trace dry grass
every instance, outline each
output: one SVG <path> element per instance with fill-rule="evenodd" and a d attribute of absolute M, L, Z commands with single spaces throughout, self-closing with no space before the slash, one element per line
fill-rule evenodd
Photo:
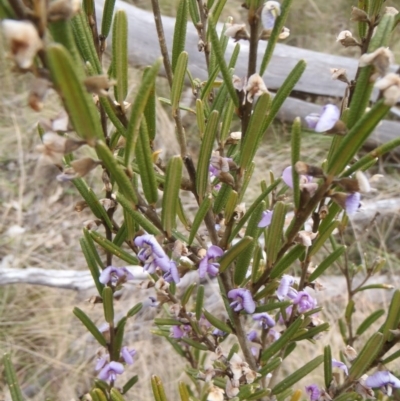
<path fill-rule="evenodd" d="M 72 186 L 58 184 L 54 179 L 54 171 L 37 166 L 37 155 L 34 150 L 39 141 L 35 128 L 39 115 L 25 107 L 30 78 L 11 72 L 8 60 L 3 57 L 0 61 L 0 79 L 2 91 L 0 102 L 0 249 L 1 266 L 21 268 L 29 266 L 63 269 L 85 269 L 85 263 L 81 254 L 78 241 L 83 221 L 89 217 L 88 213 L 77 214 L 73 209 L 78 197 Z M 102 321 L 101 305 L 91 306 L 85 301 L 95 292 L 75 293 L 69 291 L 21 285 L 17 286 L 0 287 L 0 349 L 11 352 L 20 380 L 29 399 L 42 400 L 47 397 L 65 400 L 76 399 L 85 392 L 95 376 L 94 359 L 98 347 L 72 314 L 73 305 L 82 308 L 100 325 Z M 139 374 L 140 381 L 132 392 L 132 398 L 145 401 L 151 399 L 149 380 L 151 374 L 160 375 L 168 393 L 175 396 L 177 379 L 186 380 L 182 371 L 184 362 L 176 357 L 168 344 L 150 333 L 150 322 L 156 311 L 147 309 L 127 324 L 128 343 L 140 351 L 134 366 L 128 369 L 129 375 Z M 334 42 L 338 31 L 348 27 L 348 12 L 336 2 L 332 4 L 323 0 L 295 1 L 293 11 L 288 22 L 292 35 L 287 43 L 320 51 L 350 54 Z M 390 220 L 378 221 L 359 234 L 359 243 L 371 259 L 375 255 L 387 256 L 388 270 L 396 274 L 400 255 L 397 246 L 400 229 L 398 217 Z M 276 125 L 271 129 L 256 159 L 255 182 L 267 178 L 267 171 L 271 170 L 277 175 L 287 166 L 290 156 L 290 142 L 289 127 Z M 331 322 L 334 328 L 315 344 L 300 345 L 293 360 L 312 359 L 327 342 L 336 350 L 341 348 L 342 343 L 336 327 L 337 320 L 343 313 L 337 300 L 329 299 L 329 285 L 326 293 L 324 318 Z M 321 163 L 331 139 L 305 132 L 303 139 L 303 158 L 309 162 Z M 379 185 L 379 197 L 391 197 L 399 194 L 399 174 L 397 165 L 381 163 L 378 168 L 379 172 L 389 173 Z M 117 315 L 149 295 L 128 286 L 116 307 Z M 165 138 L 173 138 L 173 126 L 164 110 L 160 109 L 159 117 Z M 47 100 L 44 115 L 55 116 L 61 107 L 54 94 Z M 379 306 L 365 300 L 358 308 L 357 317 L 359 321 Z M 235 19 L 241 19 L 242 12 L 233 1 L 228 1 L 229 11 L 223 16 L 234 15 Z M 164 1 L 164 11 L 173 16 L 177 1 Z M 12 237 L 8 230 L 15 225 L 25 228 L 24 235 Z M 282 368 L 283 375 L 294 370 L 291 364 Z M 258 188 L 252 187 L 247 200 L 253 199 Z M 399 40 L 393 47 L 399 56 L 400 46 Z M 131 77 L 138 77 L 138 71 L 131 70 Z M 142 7 L 148 1 L 138 0 L 137 4 Z M 189 126 L 192 122 L 188 117 L 184 122 Z M 197 143 L 195 137 L 192 141 L 194 148 Z M 0 53 L 4 54 L 4 49 L 0 47 Z M 132 90 L 136 87 L 133 79 Z M 393 0 L 388 5 L 396 5 Z"/>

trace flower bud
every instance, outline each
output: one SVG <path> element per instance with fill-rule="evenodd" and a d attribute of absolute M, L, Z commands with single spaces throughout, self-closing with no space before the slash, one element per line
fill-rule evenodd
<path fill-rule="evenodd" d="M 341 43 L 344 47 L 359 46 L 360 46 L 360 43 L 355 40 L 350 31 L 347 30 L 343 30 L 345 31 L 340 32 L 338 36 L 336 41 Z"/>
<path fill-rule="evenodd" d="M 363 10 L 359 8 L 353 6 L 352 8 L 351 17 L 351 21 L 362 22 L 369 22 L 368 14 Z"/>
<path fill-rule="evenodd" d="M 328 214 L 329 212 L 329 207 L 327 205 L 323 205 L 320 209 L 319 212 L 319 216 L 322 221 Z"/>
<path fill-rule="evenodd" d="M 6 20 L 8 19 L 2 21 L 2 25 L 5 37 L 8 42 L 11 52 L 17 65 L 22 69 L 27 69 L 31 67 L 34 58 L 37 52 L 43 48 L 43 44 L 34 25 L 28 21 Z"/>

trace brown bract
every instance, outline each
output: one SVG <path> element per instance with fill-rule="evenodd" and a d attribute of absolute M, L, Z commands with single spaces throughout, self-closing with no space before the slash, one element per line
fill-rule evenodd
<path fill-rule="evenodd" d="M 366 53 L 361 56 L 359 62 L 359 67 L 364 67 L 370 65 L 374 66 L 375 70 L 380 76 L 384 76 L 389 68 L 390 64 L 394 62 L 394 55 L 389 49 L 384 47 L 381 47 L 371 53 Z"/>
<path fill-rule="evenodd" d="M 400 101 L 400 76 L 394 73 L 389 73 L 381 79 L 376 82 L 375 87 L 382 91 L 384 99 L 384 103 L 389 106 L 393 106 Z"/>

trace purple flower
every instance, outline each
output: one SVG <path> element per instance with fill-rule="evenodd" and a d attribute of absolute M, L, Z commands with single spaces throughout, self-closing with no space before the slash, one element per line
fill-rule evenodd
<path fill-rule="evenodd" d="M 102 355 L 104 356 L 99 356 L 96 363 L 95 370 L 98 371 L 102 369 L 105 365 L 106 364 L 108 359 L 108 355 Z"/>
<path fill-rule="evenodd" d="M 210 160 L 209 171 L 213 176 L 218 177 L 220 176 L 221 172 L 226 173 L 228 173 L 230 168 L 229 163 L 233 161 L 233 159 L 231 158 L 221 157 L 218 153 L 214 153 L 211 158 Z"/>
<path fill-rule="evenodd" d="M 247 335 L 247 339 L 251 342 L 255 341 L 256 340 L 257 340 L 258 335 L 256 330 L 251 330 Z"/>
<path fill-rule="evenodd" d="M 136 350 L 132 349 L 133 350 L 129 350 L 128 347 L 125 346 L 121 348 L 121 356 L 124 361 L 129 365 L 132 365 L 133 363 L 133 358 L 136 354 Z"/>
<path fill-rule="evenodd" d="M 135 245 L 141 248 L 137 255 L 140 261 L 144 264 L 143 269 L 151 274 L 155 273 L 156 268 L 160 268 L 165 274 L 165 280 L 170 282 L 172 281 L 179 282 L 179 276 L 176 264 L 175 262 L 170 260 L 159 243 L 153 235 L 146 234 L 135 238 Z"/>
<path fill-rule="evenodd" d="M 199 270 L 198 268 L 200 278 L 204 278 L 207 272 L 210 276 L 216 276 L 219 272 L 219 268 L 220 264 L 216 262 L 216 258 L 221 257 L 225 252 L 219 247 L 215 245 L 211 245 L 208 249 L 204 258 L 200 261 L 199 266 Z"/>
<path fill-rule="evenodd" d="M 282 178 L 286 185 L 291 188 L 293 189 L 293 183 L 292 166 L 288 166 L 283 170 L 282 174 Z M 304 175 L 299 175 L 299 178 L 300 184 L 305 185 L 311 182 L 313 178 L 312 176 Z"/>
<path fill-rule="evenodd" d="M 313 384 L 309 386 L 304 387 L 307 394 L 309 397 L 310 401 L 318 401 L 319 398 L 321 394 L 321 392 L 319 388 L 316 384 Z"/>
<path fill-rule="evenodd" d="M 268 227 L 271 223 L 273 212 L 269 210 L 267 210 L 262 213 L 262 217 L 258 225 L 259 228 L 263 228 Z"/>
<path fill-rule="evenodd" d="M 343 370 L 347 377 L 348 373 L 348 369 L 346 365 L 343 362 L 332 359 L 332 367 L 336 367 L 342 370 Z"/>
<path fill-rule="evenodd" d="M 251 314 L 254 313 L 256 306 L 250 291 L 246 289 L 242 288 L 234 289 L 228 292 L 228 298 L 235 300 L 229 304 L 236 313 L 244 309 L 247 313 Z"/>
<path fill-rule="evenodd" d="M 283 300 L 287 295 L 288 297 L 289 292 L 294 291 L 291 287 L 295 282 L 295 280 L 293 276 L 287 275 L 283 275 L 280 281 L 280 283 L 276 293 L 279 300 Z"/>
<path fill-rule="evenodd" d="M 270 343 L 272 343 L 279 339 L 281 335 L 279 332 L 273 329 L 270 329 L 267 335 L 267 341 Z"/>
<path fill-rule="evenodd" d="M 356 192 L 355 192 L 348 195 L 345 201 L 345 209 L 347 214 L 350 215 L 355 213 L 358 209 L 360 205 L 360 193 Z"/>
<path fill-rule="evenodd" d="M 367 386 L 373 388 L 382 388 L 390 396 L 393 388 L 400 388 L 400 382 L 399 378 L 398 378 L 388 371 L 377 371 L 372 375 L 367 378 L 364 383 Z"/>
<path fill-rule="evenodd" d="M 323 109 L 322 114 L 313 113 L 305 117 L 306 122 L 309 128 L 313 129 L 317 132 L 325 132 L 333 128 L 336 123 L 340 118 L 340 111 L 337 106 L 331 104 L 327 104 Z"/>
<path fill-rule="evenodd" d="M 298 306 L 297 307 L 299 313 L 304 313 L 311 310 L 315 308 L 317 304 L 317 301 L 313 298 L 305 291 L 300 291 L 293 300 L 293 304 Z"/>
<path fill-rule="evenodd" d="M 129 271 L 126 267 L 120 267 L 108 266 L 107 268 L 102 271 L 100 275 L 99 280 L 102 284 L 107 284 L 111 281 L 114 284 L 119 281 L 123 281 L 132 280 L 134 279 L 134 276 Z"/>
<path fill-rule="evenodd" d="M 267 329 L 272 327 L 275 326 L 275 320 L 266 312 L 262 312 L 264 313 L 257 313 L 253 314 L 253 319 L 260 322 L 260 325 Z"/>
<path fill-rule="evenodd" d="M 106 381 L 113 381 L 113 383 L 116 379 L 116 375 L 121 374 L 124 372 L 124 368 L 122 364 L 118 362 L 112 361 L 104 366 L 102 370 L 100 371 L 98 375 L 99 379 Z"/>
<path fill-rule="evenodd" d="M 170 330 L 170 335 L 172 338 L 179 339 L 183 337 L 186 337 L 191 330 L 191 326 L 189 325 L 180 325 L 182 326 L 174 325 L 176 326 L 172 326 Z"/>
<path fill-rule="evenodd" d="M 218 337 L 223 337 L 227 334 L 225 332 L 219 329 L 214 329 L 212 333 L 213 336 Z"/>

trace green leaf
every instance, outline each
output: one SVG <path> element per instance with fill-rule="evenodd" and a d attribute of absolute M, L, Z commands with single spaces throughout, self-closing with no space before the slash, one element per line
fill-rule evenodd
<path fill-rule="evenodd" d="M 294 199 L 295 209 L 298 209 L 300 204 L 300 198 L 299 177 L 297 172 L 294 167 L 300 159 L 301 139 L 301 135 L 302 131 L 301 126 L 301 121 L 300 117 L 296 117 L 293 123 L 291 133 L 291 166 L 293 166 L 292 171 L 293 193 Z"/>
<path fill-rule="evenodd" d="M 382 360 L 381 359 L 381 363 L 383 366 L 399 358 L 400 358 L 400 349 L 389 356 Z"/>
<path fill-rule="evenodd" d="M 200 150 L 197 170 L 196 181 L 196 186 L 197 192 L 201 200 L 203 199 L 207 190 L 209 175 L 209 167 L 212 150 L 213 146 L 216 136 L 218 127 L 219 119 L 219 114 L 217 111 L 213 111 L 210 115 L 207 123 L 203 139 Z"/>
<path fill-rule="evenodd" d="M 171 62 L 172 70 L 174 74 L 174 78 L 175 80 L 176 68 L 179 63 L 179 59 L 182 53 L 185 49 L 186 35 L 187 28 L 188 10 L 188 0 L 180 0 L 177 10 L 176 14 L 176 18 L 174 32 L 172 50 L 172 57 Z"/>
<path fill-rule="evenodd" d="M 125 399 L 118 390 L 117 388 L 113 387 L 112 387 L 110 391 L 111 400 L 114 401 L 125 401 Z"/>
<path fill-rule="evenodd" d="M 132 216 L 133 220 L 143 228 L 147 233 L 155 235 L 160 235 L 160 231 L 151 221 L 136 210 L 134 205 L 120 193 L 116 193 L 116 199 L 118 203 L 120 203 L 123 209 Z"/>
<path fill-rule="evenodd" d="M 224 107 L 222 116 L 221 121 L 222 119 L 222 125 L 220 133 L 220 136 L 221 142 L 225 142 L 230 132 L 231 127 L 233 118 L 234 116 L 235 107 L 233 102 L 231 98 L 230 100 L 229 98 L 228 105 Z"/>
<path fill-rule="evenodd" d="M 164 388 L 161 380 L 159 377 L 154 375 L 154 376 L 151 377 L 151 381 L 153 392 L 155 399 L 155 401 L 167 401 Z"/>
<path fill-rule="evenodd" d="M 203 285 L 199 285 L 197 292 L 196 298 L 195 309 L 196 314 L 196 318 L 198 321 L 201 317 L 203 309 L 204 297 L 204 287 Z"/>
<path fill-rule="evenodd" d="M 17 379 L 16 373 L 11 361 L 10 355 L 6 352 L 3 356 L 3 360 L 5 377 L 10 393 L 12 401 L 25 401 Z"/>
<path fill-rule="evenodd" d="M 195 216 L 190 232 L 188 245 L 191 245 L 195 237 L 198 232 L 200 226 L 204 220 L 205 217 L 210 209 L 212 202 L 212 196 L 208 194 L 203 200 Z"/>
<path fill-rule="evenodd" d="M 283 228 L 285 223 L 286 211 L 286 207 L 284 203 L 280 201 L 278 201 L 273 209 L 273 213 L 271 223 L 268 229 L 266 244 L 267 258 L 267 262 L 268 266 L 272 266 L 275 262 L 279 252 L 282 241 L 283 235 Z"/>
<path fill-rule="evenodd" d="M 258 99 L 255 105 L 255 107 L 250 119 L 248 127 L 246 131 L 242 145 L 240 153 L 239 165 L 244 171 L 248 168 L 253 159 L 254 155 L 258 149 L 259 143 L 258 139 L 263 135 L 264 131 L 264 125 L 263 123 L 267 115 L 270 105 L 271 105 L 269 93 L 263 93 Z"/>
<path fill-rule="evenodd" d="M 266 197 L 281 183 L 281 179 L 279 179 L 275 181 L 259 195 L 257 199 L 253 202 L 244 215 L 237 224 L 232 231 L 232 233 L 228 241 L 232 241 L 236 236 L 250 217 L 261 202 L 263 202 Z"/>
<path fill-rule="evenodd" d="M 300 328 L 304 321 L 304 317 L 300 316 L 284 331 L 280 338 L 270 345 L 267 349 L 262 352 L 261 361 L 265 362 L 269 359 L 276 353 L 281 350 L 284 346 L 288 344 L 290 340 L 297 332 Z"/>
<path fill-rule="evenodd" d="M 181 340 L 187 344 L 195 348 L 200 350 L 207 351 L 208 349 L 208 347 L 206 345 L 202 344 L 197 341 L 191 339 L 187 337 L 182 337 L 182 339 Z"/>
<path fill-rule="evenodd" d="M 274 310 L 279 309 L 286 308 L 292 304 L 292 302 L 290 301 L 283 301 L 281 302 L 273 302 L 256 307 L 255 313 L 269 312 Z"/>
<path fill-rule="evenodd" d="M 77 134 L 92 144 L 97 139 L 102 138 L 102 131 L 97 111 L 90 95 L 85 89 L 76 69 L 75 63 L 64 47 L 60 45 L 52 44 L 47 47 L 47 59 L 53 81 L 56 87 L 61 94 L 70 118 Z"/>
<path fill-rule="evenodd" d="M 268 39 L 268 43 L 261 63 L 259 76 L 263 76 L 270 61 L 275 47 L 280 35 L 289 12 L 290 7 L 293 1 L 294 0 L 283 0 L 281 7 L 281 14 L 277 18 L 274 25 L 270 38 Z"/>
<path fill-rule="evenodd" d="M 229 325 L 218 319 L 212 314 L 206 310 L 204 308 L 203 312 L 205 316 L 205 317 L 212 325 L 218 329 L 219 329 L 226 333 L 232 333 L 232 329 Z"/>
<path fill-rule="evenodd" d="M 132 105 L 132 110 L 127 129 L 125 153 L 125 164 L 128 168 L 131 163 L 135 150 L 137 138 L 138 136 L 140 123 L 148 100 L 154 88 L 154 85 L 162 60 L 160 57 L 153 65 L 153 66 L 144 73 L 134 101 Z"/>
<path fill-rule="evenodd" d="M 360 325 L 357 329 L 356 334 L 357 336 L 361 335 L 374 323 L 382 316 L 386 313 L 383 309 L 381 309 L 374 312 L 367 317 Z"/>
<path fill-rule="evenodd" d="M 115 332 L 112 361 L 113 360 L 119 360 L 122 346 L 124 339 L 125 326 L 127 321 L 127 317 L 123 317 L 118 323 Z"/>
<path fill-rule="evenodd" d="M 189 301 L 194 289 L 197 287 L 197 283 L 191 283 L 193 284 L 189 285 L 184 294 L 181 300 L 182 307 L 183 306 L 185 306 Z"/>
<path fill-rule="evenodd" d="M 227 202 L 233 189 L 230 185 L 223 183 L 220 189 L 219 190 L 214 202 L 213 211 L 215 215 L 216 215 L 221 212 L 226 205 Z"/>
<path fill-rule="evenodd" d="M 322 355 L 315 358 L 303 366 L 298 370 L 292 374 L 288 376 L 272 388 L 271 394 L 276 395 L 281 393 L 292 386 L 294 384 L 298 382 L 307 375 L 319 366 L 323 362 L 324 358 Z"/>
<path fill-rule="evenodd" d="M 98 388 L 95 388 L 90 391 L 91 400 L 94 401 L 107 401 L 107 399 L 105 393 L 102 389 Z"/>
<path fill-rule="evenodd" d="M 295 261 L 304 253 L 304 246 L 298 244 L 294 247 L 281 258 L 275 265 L 272 270 L 270 274 L 270 278 L 273 279 L 280 277 L 288 268 L 292 266 Z"/>
<path fill-rule="evenodd" d="M 98 141 L 96 145 L 96 150 L 99 157 L 102 161 L 109 172 L 118 185 L 119 190 L 125 197 L 131 201 L 136 204 L 137 202 L 137 196 L 134 190 L 131 182 L 122 168 L 117 162 L 114 156 L 107 146 L 103 141 Z"/>
<path fill-rule="evenodd" d="M 188 62 L 188 53 L 183 51 L 182 51 L 179 56 L 177 61 L 172 83 L 171 94 L 172 117 L 176 117 L 177 110 L 179 107 L 179 103 L 182 95 Z M 182 0 L 180 1 L 186 2 L 186 0 Z"/>
<path fill-rule="evenodd" d="M 396 16 L 384 13 L 380 19 L 378 26 L 375 31 L 368 48 L 368 53 L 370 53 L 381 47 L 388 47 L 391 37 L 392 32 L 395 22 L 395 17 Z M 381 0 L 373 2 L 376 4 L 380 1 L 382 5 L 383 1 Z"/>
<path fill-rule="evenodd" d="M 195 27 L 196 29 L 197 27 L 197 25 L 200 21 L 200 17 L 198 8 L 197 4 L 197 0 L 189 0 L 188 7 L 189 5 L 189 13 L 191 17 L 193 23 Z"/>
<path fill-rule="evenodd" d="M 229 195 L 225 208 L 225 224 L 228 224 L 235 212 L 235 210 L 238 204 L 238 194 L 236 191 L 232 190 L 229 194 Z"/>
<path fill-rule="evenodd" d="M 82 58 L 85 62 L 89 62 L 97 75 L 102 74 L 102 67 L 93 41 L 93 37 L 92 32 L 89 26 L 87 18 L 83 11 L 79 11 L 71 20 L 71 23 L 75 40 Z"/>
<path fill-rule="evenodd" d="M 239 107 L 239 103 L 237 94 L 232 81 L 232 76 L 226 64 L 224 56 L 218 36 L 216 30 L 216 23 L 211 16 L 208 20 L 209 24 L 208 28 L 208 32 L 210 36 L 210 40 L 213 47 L 213 51 L 215 52 L 216 58 L 224 80 L 231 98 L 233 101 L 236 107 Z"/>
<path fill-rule="evenodd" d="M 153 164 L 152 157 L 152 152 L 150 146 L 150 139 L 148 133 L 147 124 L 144 118 L 141 123 L 140 130 L 140 134 L 138 138 L 136 150 L 136 161 L 139 168 L 139 173 L 141 178 L 142 188 L 146 199 L 150 205 L 155 205 L 158 199 L 158 187 Z"/>
<path fill-rule="evenodd" d="M 245 233 L 246 237 L 253 238 L 252 242 L 238 255 L 237 261 L 235 266 L 234 275 L 234 283 L 240 286 L 245 279 L 248 272 L 248 270 L 253 254 L 255 248 L 258 242 L 259 234 L 263 231 L 258 226 L 263 211 L 265 207 L 265 203 L 263 201 L 255 210 L 250 219 L 247 227 Z"/>
<path fill-rule="evenodd" d="M 140 302 L 131 308 L 127 313 L 127 317 L 131 318 L 132 317 L 142 310 L 143 307 L 143 303 Z"/>
<path fill-rule="evenodd" d="M 198 128 L 200 138 L 204 138 L 203 137 L 205 130 L 205 122 L 204 105 L 202 100 L 200 99 L 196 99 L 196 112 L 197 130 Z"/>
<path fill-rule="evenodd" d="M 128 47 L 127 43 L 128 31 L 128 23 L 126 14 L 124 10 L 119 10 L 115 13 L 113 26 L 112 45 L 112 75 L 117 81 L 114 92 L 116 100 L 121 106 L 122 108 L 128 92 Z"/>
<path fill-rule="evenodd" d="M 179 381 L 178 383 L 178 387 L 181 401 L 190 401 L 189 399 L 190 395 L 189 392 L 188 385 L 183 382 Z"/>
<path fill-rule="evenodd" d="M 310 339 L 310 340 L 317 335 L 325 331 L 329 330 L 330 326 L 328 322 L 322 324 L 315 327 L 309 328 L 311 329 L 305 329 L 307 330 L 305 333 L 292 337 L 292 340 L 297 342 L 306 339 Z"/>
<path fill-rule="evenodd" d="M 114 320 L 114 316 L 113 297 L 113 290 L 109 287 L 104 287 L 103 290 L 102 294 L 103 304 L 104 311 L 105 321 L 112 324 Z"/>
<path fill-rule="evenodd" d="M 332 176 L 338 175 L 346 166 L 351 160 L 368 137 L 390 109 L 390 106 L 385 105 L 383 99 L 381 99 L 372 107 L 370 111 L 358 117 L 357 121 L 343 139 L 340 144 L 336 152 L 333 154 L 332 159 L 328 160 L 328 174 Z"/>
<path fill-rule="evenodd" d="M 183 164 L 181 156 L 173 156 L 168 163 L 166 173 L 166 179 L 164 187 L 164 192 L 162 202 L 162 206 L 161 217 L 163 229 L 167 232 L 168 236 L 172 236 L 172 231 L 176 226 L 177 205 L 179 197 L 180 185 L 182 177 L 182 168 Z"/>
<path fill-rule="evenodd" d="M 74 315 L 78 318 L 99 343 L 102 346 L 106 348 L 107 344 L 106 340 L 102 334 L 97 328 L 96 326 L 91 320 L 80 308 L 76 307 L 73 310 Z"/>
<path fill-rule="evenodd" d="M 394 330 L 397 329 L 400 321 L 400 307 L 399 309 L 400 301 L 400 290 L 396 290 L 393 294 L 389 308 L 386 320 L 380 330 L 383 335 L 384 341 L 387 341 L 391 335 L 390 330 Z"/>
<path fill-rule="evenodd" d="M 94 231 L 89 232 L 90 237 L 104 249 L 109 252 L 116 256 L 120 259 L 130 264 L 135 265 L 139 265 L 139 260 L 135 256 L 116 245 L 111 241 L 108 240 L 104 237 L 98 233 Z"/>
<path fill-rule="evenodd" d="M 100 296 L 101 296 L 104 286 L 99 280 L 100 275 L 100 271 L 98 267 L 96 255 L 97 251 L 93 249 L 86 239 L 82 238 L 81 237 L 80 242 L 82 252 L 86 260 L 86 262 L 91 274 L 97 290 Z"/>
<path fill-rule="evenodd" d="M 336 220 L 332 222 L 329 226 L 325 228 L 323 232 L 319 231 L 317 238 L 315 240 L 309 250 L 308 254 L 311 256 L 315 255 L 318 252 L 328 239 L 332 233 L 340 224 L 340 222 Z"/>
<path fill-rule="evenodd" d="M 280 357 L 275 357 L 262 367 L 262 368 L 257 372 L 261 374 L 261 377 L 265 377 L 267 374 L 272 372 L 279 367 L 282 362 L 282 358 Z"/>
<path fill-rule="evenodd" d="M 111 26 L 114 9 L 115 3 L 116 0 L 105 0 L 103 11 L 101 27 L 101 35 L 105 38 L 107 38 L 109 34 Z"/>
<path fill-rule="evenodd" d="M 379 353 L 384 343 L 384 337 L 382 333 L 375 333 L 370 338 L 359 353 L 357 357 L 353 362 L 349 370 L 349 375 L 346 381 L 351 382 L 360 378 L 363 374 L 367 372 L 370 366 L 375 359 Z"/>
<path fill-rule="evenodd" d="M 311 274 L 309 278 L 309 282 L 313 282 L 315 280 L 324 273 L 326 269 L 332 265 L 343 253 L 346 249 L 346 246 L 339 246 L 339 247 L 326 257 L 317 267 Z"/>
<path fill-rule="evenodd" d="M 126 382 L 122 388 L 122 394 L 124 394 L 125 395 L 138 381 L 139 380 L 138 375 L 136 375 L 134 376 Z"/>
<path fill-rule="evenodd" d="M 344 393 L 334 398 L 334 401 L 351 401 L 360 400 L 361 398 L 361 397 L 358 393 L 354 392 L 350 392 L 348 393 Z"/>

